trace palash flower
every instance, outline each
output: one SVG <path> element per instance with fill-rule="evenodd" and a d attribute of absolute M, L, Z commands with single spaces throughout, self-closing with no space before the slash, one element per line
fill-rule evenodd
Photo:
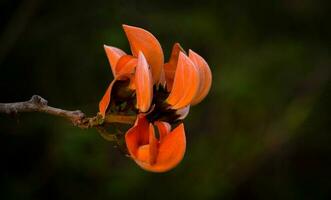
<path fill-rule="evenodd" d="M 140 111 L 145 112 L 148 110 L 152 99 L 152 86 L 151 81 L 152 79 L 154 84 L 159 82 L 163 65 L 163 52 L 161 46 L 155 37 L 150 33 L 140 28 L 126 25 L 122 25 L 129 41 L 131 49 L 133 55 L 127 55 L 125 52 L 118 48 L 104 45 L 105 50 L 115 79 L 109 86 L 104 96 L 100 102 L 99 107 L 101 115 L 105 116 L 106 110 L 110 102 L 112 87 L 117 80 L 126 79 L 130 79 L 130 84 L 129 89 L 136 90 L 137 102 L 137 107 Z"/>
<path fill-rule="evenodd" d="M 114 78 L 99 104 L 99 110 L 102 117 L 106 117 L 109 112 L 109 105 L 113 103 L 115 107 L 124 102 L 128 105 L 134 104 L 134 106 L 128 106 L 130 112 L 134 112 L 137 117 L 135 124 L 125 133 L 125 140 L 127 149 L 131 157 L 139 166 L 148 171 L 157 172 L 165 172 L 175 167 L 182 159 L 184 155 L 186 147 L 186 143 L 184 125 L 182 121 L 187 115 L 191 105 L 195 105 L 204 99 L 210 90 L 212 79 L 211 71 L 206 61 L 196 53 L 189 49 L 188 57 L 179 44 L 175 42 L 169 61 L 164 63 L 163 51 L 158 41 L 152 34 L 145 30 L 137 27 L 123 25 L 124 30 L 130 43 L 131 50 L 133 55 L 128 55 L 123 51 L 115 47 L 105 46 L 105 50 L 113 72 Z M 157 135 L 154 127 L 158 129 Z"/>

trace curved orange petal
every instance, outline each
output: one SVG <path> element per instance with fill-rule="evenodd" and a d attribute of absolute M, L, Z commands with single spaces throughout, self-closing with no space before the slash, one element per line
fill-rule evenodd
<path fill-rule="evenodd" d="M 205 98 L 209 91 L 211 87 L 212 79 L 212 74 L 210 69 L 206 61 L 199 55 L 193 51 L 191 50 L 189 50 L 189 57 L 196 66 L 198 67 L 200 75 L 200 82 L 199 89 L 196 95 L 192 101 L 191 104 L 195 105 L 196 104 L 200 102 Z"/>
<path fill-rule="evenodd" d="M 168 63 L 165 63 L 164 68 L 164 72 L 165 78 L 167 85 L 167 90 L 170 91 L 172 91 L 171 90 L 173 83 L 176 69 L 179 56 L 180 51 L 181 52 L 185 53 L 185 52 L 179 43 L 175 43 L 172 49 L 172 51 Z"/>
<path fill-rule="evenodd" d="M 182 123 L 166 136 L 163 141 L 159 144 L 158 155 L 155 164 L 150 166 L 146 165 L 141 167 L 147 170 L 154 172 L 165 172 L 170 170 L 177 166 L 183 158 L 185 153 L 186 147 L 186 142 L 185 131 L 183 123 Z"/>
<path fill-rule="evenodd" d="M 127 148 L 132 158 L 135 160 L 139 157 L 140 159 L 144 160 L 146 160 L 142 158 L 147 156 L 146 155 L 147 153 L 149 157 L 149 154 L 148 146 L 149 142 L 149 123 L 145 117 L 140 115 L 137 118 L 135 125 L 131 128 L 129 129 L 125 135 L 125 139 Z M 138 152 L 138 151 L 141 147 L 140 152 Z M 144 151 L 148 150 L 147 152 Z"/>
<path fill-rule="evenodd" d="M 117 77 L 121 77 L 120 76 L 124 77 L 128 77 L 135 72 L 134 71 L 134 70 L 137 65 L 137 58 L 134 57 L 130 55 L 124 55 L 119 59 L 115 68 L 115 72 Z"/>
<path fill-rule="evenodd" d="M 164 60 L 163 52 L 160 44 L 156 38 L 149 32 L 141 28 L 135 27 L 133 26 L 123 25 L 123 28 L 129 41 L 132 53 L 137 58 L 140 50 L 145 56 L 148 63 L 151 67 L 154 83 L 159 83 L 160 78 Z"/>
<path fill-rule="evenodd" d="M 179 109 L 189 105 L 195 96 L 199 88 L 199 80 L 200 82 L 199 72 L 196 66 L 195 65 L 184 53 L 180 52 L 176 71 L 173 86 L 169 96 L 166 101 L 171 105 L 172 109 Z"/>
<path fill-rule="evenodd" d="M 125 139 L 128 151 L 133 159 L 139 166 L 152 165 L 155 163 L 157 155 L 158 149 L 158 142 L 155 136 L 154 128 L 152 124 L 149 123 L 145 116 L 141 115 L 139 115 L 135 124 L 131 129 L 129 129 L 125 135 Z"/>
<path fill-rule="evenodd" d="M 149 129 L 145 130 L 145 133 L 143 133 L 144 135 L 149 134 L 149 144 L 143 145 L 138 147 L 137 153 L 135 158 L 134 159 L 138 165 L 153 165 L 156 161 L 157 156 L 158 152 L 158 142 L 155 136 L 154 128 L 152 124 L 150 122 L 149 127 Z"/>
<path fill-rule="evenodd" d="M 149 159 L 149 163 L 150 165 L 154 165 L 156 161 L 158 153 L 158 141 L 156 137 L 155 138 L 155 133 L 153 125 L 150 122 L 149 127 L 149 155 L 150 153 Z"/>
<path fill-rule="evenodd" d="M 159 131 L 160 141 L 161 143 L 165 137 L 166 137 L 169 132 L 170 134 L 171 127 L 169 123 L 160 121 L 157 121 L 153 123 L 157 126 L 157 127 Z"/>
<path fill-rule="evenodd" d="M 136 163 L 140 166 L 140 165 L 144 165 L 144 163 L 149 163 L 150 161 L 150 145 L 143 145 L 139 147 L 136 154 L 136 159 L 134 156 L 133 158 Z"/>
<path fill-rule="evenodd" d="M 135 82 L 137 101 L 137 105 L 138 109 L 142 112 L 147 112 L 151 104 L 153 96 L 153 91 L 152 76 L 148 66 L 148 64 L 142 52 L 139 52 L 138 59 L 138 63 L 136 68 L 135 77 Z"/>
<path fill-rule="evenodd" d="M 155 172 L 164 172 L 169 170 L 173 168 L 183 159 L 185 152 L 186 146 L 186 142 L 184 126 L 185 125 L 181 124 L 172 131 L 170 132 L 169 124 L 164 122 L 156 122 L 160 133 L 164 134 L 163 140 L 162 138 L 160 143 L 155 136 L 154 128 L 152 124 L 148 122 L 145 116 L 139 115 L 136 122 L 133 127 L 129 129 L 125 135 L 125 139 L 128 150 L 131 156 L 136 163 L 142 168 L 148 171 Z"/>
<path fill-rule="evenodd" d="M 105 117 L 105 114 L 107 109 L 110 102 L 111 96 L 111 91 L 113 86 L 115 82 L 115 80 L 113 80 L 108 87 L 104 95 L 99 103 L 99 111 L 103 118 Z"/>
<path fill-rule="evenodd" d="M 159 81 L 160 85 L 164 86 L 162 87 L 165 88 L 166 84 L 166 79 L 164 69 L 163 67 L 161 70 L 160 80 Z"/>
<path fill-rule="evenodd" d="M 106 52 L 107 57 L 111 67 L 112 72 L 115 78 L 116 75 L 116 71 L 115 68 L 118 61 L 122 56 L 126 55 L 126 53 L 120 49 L 115 47 L 104 45 L 104 48 Z"/>

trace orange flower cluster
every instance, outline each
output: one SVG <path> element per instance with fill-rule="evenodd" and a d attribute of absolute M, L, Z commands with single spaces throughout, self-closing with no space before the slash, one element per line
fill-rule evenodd
<path fill-rule="evenodd" d="M 164 55 L 160 44 L 156 38 L 149 32 L 140 28 L 126 25 L 122 25 L 130 44 L 132 55 L 128 55 L 120 49 L 110 46 L 104 46 L 111 68 L 114 78 L 100 102 L 99 107 L 100 114 L 104 117 L 109 113 L 116 112 L 120 107 L 126 111 L 137 115 L 137 119 L 133 127 L 128 130 L 125 135 L 126 146 L 130 155 L 139 166 L 146 170 L 154 172 L 165 172 L 175 167 L 182 159 L 184 155 L 186 147 L 186 142 L 184 126 L 182 120 L 187 116 L 190 106 L 198 103 L 203 100 L 210 90 L 212 79 L 211 71 L 206 61 L 196 53 L 189 49 L 188 56 L 177 42 L 174 46 L 169 61 L 164 64 Z M 156 137 L 154 126 L 159 131 Z"/>

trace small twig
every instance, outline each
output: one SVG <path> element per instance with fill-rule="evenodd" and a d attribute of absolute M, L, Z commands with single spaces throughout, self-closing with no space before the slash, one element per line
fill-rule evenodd
<path fill-rule="evenodd" d="M 129 124 L 133 124 L 135 122 L 136 118 L 136 116 L 128 115 L 107 115 L 104 120 L 105 122 L 110 123 L 116 123 Z"/>
<path fill-rule="evenodd" d="M 46 105 L 49 103 L 45 99 L 37 95 L 33 95 L 29 101 L 10 103 L 0 103 L 0 113 L 10 114 L 14 113 L 14 114 L 18 113 L 27 112 L 40 112 L 45 113 L 56 116 L 62 117 L 70 121 L 74 125 L 81 128 L 89 128 L 101 126 L 104 123 L 116 123 L 133 124 L 135 120 L 135 116 L 115 115 L 109 115 L 104 119 L 99 115 L 92 117 L 86 117 L 84 113 L 79 110 L 71 111 L 53 107 Z"/>

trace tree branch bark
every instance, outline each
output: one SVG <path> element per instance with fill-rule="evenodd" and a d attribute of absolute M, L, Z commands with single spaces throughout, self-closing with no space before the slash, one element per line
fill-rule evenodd
<path fill-rule="evenodd" d="M 82 128 L 89 128 L 94 127 L 98 129 L 103 123 L 116 123 L 133 124 L 135 120 L 135 116 L 117 115 L 108 115 L 104 120 L 99 115 L 92 117 L 87 117 L 82 111 L 78 110 L 71 111 L 53 107 L 49 106 L 47 100 L 37 95 L 33 95 L 30 100 L 22 102 L 8 103 L 0 103 L 0 113 L 11 114 L 15 114 L 25 112 L 40 112 L 45 113 L 56 116 L 62 117 L 68 120 L 75 126 Z"/>

